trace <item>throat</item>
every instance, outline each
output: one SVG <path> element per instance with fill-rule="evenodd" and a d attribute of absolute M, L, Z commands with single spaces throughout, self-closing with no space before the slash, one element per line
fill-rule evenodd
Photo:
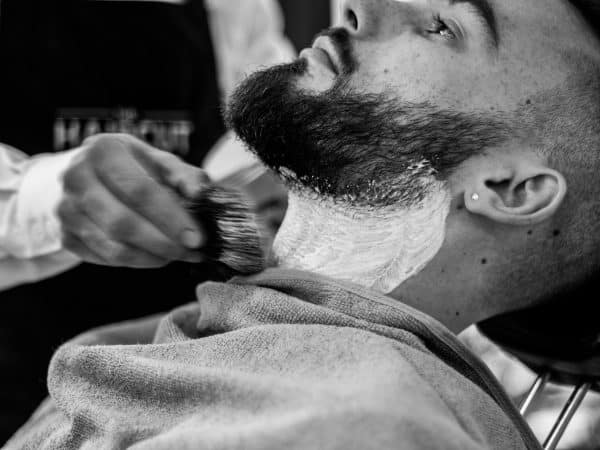
<path fill-rule="evenodd" d="M 301 192 L 294 191 L 289 194 L 288 212 L 273 245 L 273 257 L 278 267 L 302 270 L 341 280 L 352 282 L 385 294 L 391 292 L 407 279 L 422 270 L 441 248 L 445 235 L 445 224 L 449 211 L 450 199 L 445 189 L 440 186 L 419 205 L 409 208 L 388 207 L 378 208 L 359 207 Z"/>

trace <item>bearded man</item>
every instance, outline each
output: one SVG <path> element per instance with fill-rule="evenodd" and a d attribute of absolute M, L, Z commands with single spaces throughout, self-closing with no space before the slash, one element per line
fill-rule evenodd
<path fill-rule="evenodd" d="M 272 248 L 276 267 L 253 277 L 199 286 L 197 303 L 185 306 L 158 322 L 142 321 L 95 331 L 64 345 L 54 356 L 48 375 L 51 398 L 7 445 L 50 448 L 117 447 L 136 444 L 136 448 L 393 448 L 424 449 L 536 448 L 540 446 L 488 370 L 452 335 L 469 325 L 504 312 L 541 303 L 555 293 L 585 281 L 598 269 L 599 209 L 595 188 L 600 140 L 600 42 L 577 8 L 565 0 L 342 0 L 342 25 L 323 32 L 295 63 L 259 71 L 240 85 L 229 106 L 226 119 L 239 135 L 290 187 L 288 212 Z"/>

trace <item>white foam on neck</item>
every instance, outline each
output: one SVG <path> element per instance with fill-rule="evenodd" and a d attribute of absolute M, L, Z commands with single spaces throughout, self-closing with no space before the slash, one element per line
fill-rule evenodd
<path fill-rule="evenodd" d="M 273 246 L 273 255 L 278 267 L 304 270 L 342 280 L 350 281 L 386 294 L 391 292 L 404 281 L 422 270 L 441 248 L 445 235 L 445 224 L 450 205 L 450 197 L 441 184 L 418 206 L 413 208 L 399 208 L 395 206 L 377 209 L 344 205 L 329 199 L 318 198 L 299 192 L 290 192 L 288 211 Z"/>

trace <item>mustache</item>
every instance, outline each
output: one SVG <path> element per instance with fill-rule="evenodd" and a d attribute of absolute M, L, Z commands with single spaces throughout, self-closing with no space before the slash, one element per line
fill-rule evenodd
<path fill-rule="evenodd" d="M 313 40 L 313 44 L 320 37 L 326 37 L 330 39 L 338 52 L 340 57 L 340 63 L 342 64 L 341 71 L 343 75 L 350 75 L 358 69 L 358 62 L 355 57 L 353 51 L 350 34 L 347 29 L 340 27 L 332 27 L 322 31 L 315 36 Z"/>

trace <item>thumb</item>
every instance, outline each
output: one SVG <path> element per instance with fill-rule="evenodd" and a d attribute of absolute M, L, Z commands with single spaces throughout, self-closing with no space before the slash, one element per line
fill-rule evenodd
<path fill-rule="evenodd" d="M 160 182 L 174 190 L 186 198 L 191 199 L 200 195 L 210 183 L 210 179 L 204 170 L 189 164 L 173 154 L 160 150 L 140 141 L 140 145 L 136 145 L 135 157 L 149 172 L 154 177 Z"/>

